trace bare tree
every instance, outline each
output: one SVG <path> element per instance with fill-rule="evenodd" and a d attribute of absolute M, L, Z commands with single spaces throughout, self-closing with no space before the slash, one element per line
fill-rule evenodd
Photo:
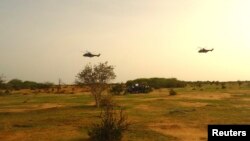
<path fill-rule="evenodd" d="M 95 103 L 97 107 L 99 107 L 102 93 L 107 89 L 108 85 L 107 85 L 109 81 L 113 80 L 116 76 L 113 70 L 114 70 L 114 67 L 110 65 L 108 65 L 108 62 L 104 62 L 106 63 L 100 63 L 97 65 L 92 66 L 91 64 L 86 65 L 84 69 L 79 73 L 77 74 L 77 78 L 76 82 L 79 84 L 84 84 L 89 86 L 91 90 L 91 94 L 93 95 L 95 99 Z"/>

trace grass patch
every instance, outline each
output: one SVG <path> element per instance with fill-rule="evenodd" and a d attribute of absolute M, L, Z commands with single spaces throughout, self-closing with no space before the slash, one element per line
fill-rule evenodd
<path fill-rule="evenodd" d="M 234 89 L 217 90 L 209 87 L 204 87 L 203 91 L 181 88 L 175 90 L 179 93 L 175 96 L 168 96 L 168 89 L 162 89 L 156 90 L 148 94 L 136 94 L 117 96 L 113 97 L 116 103 L 125 107 L 128 118 L 132 123 L 131 129 L 125 133 L 124 141 L 179 141 L 178 134 L 181 130 L 175 129 L 178 135 L 174 136 L 160 133 L 147 126 L 156 123 L 164 126 L 170 124 L 176 124 L 179 128 L 189 127 L 196 130 L 203 130 L 201 138 L 206 138 L 206 128 L 207 124 L 250 124 L 249 114 L 250 112 L 250 107 L 248 99 L 250 98 L 250 90 Z M 17 94 L 12 94 L 0 97 L 0 139 L 8 141 L 16 136 L 19 140 L 26 141 L 34 140 L 38 139 L 43 140 L 78 141 L 82 140 L 87 141 L 88 137 L 87 132 L 88 127 L 97 120 L 101 110 L 93 106 L 93 97 L 88 94 L 29 94 L 25 95 Z M 228 92 L 231 97 L 214 98 L 209 96 L 220 96 Z M 15 109 L 23 109 L 25 110 L 16 112 Z M 190 138 L 181 138 L 181 140 L 187 140 Z M 199 103 L 202 106 L 194 106 Z M 55 106 L 49 107 L 50 103 Z M 28 101 L 24 103 L 25 99 Z M 19 137 L 20 133 L 23 135 Z"/>

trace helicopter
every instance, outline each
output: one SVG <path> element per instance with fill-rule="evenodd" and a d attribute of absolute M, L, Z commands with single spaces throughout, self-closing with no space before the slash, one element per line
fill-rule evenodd
<path fill-rule="evenodd" d="M 90 58 L 94 57 L 98 57 L 102 54 L 92 54 L 92 53 L 87 51 L 87 52 L 82 55 L 85 57 L 90 57 Z"/>
<path fill-rule="evenodd" d="M 214 49 L 213 48 L 211 49 L 200 48 L 198 52 L 199 53 L 206 53 L 210 51 L 212 52 Z"/>

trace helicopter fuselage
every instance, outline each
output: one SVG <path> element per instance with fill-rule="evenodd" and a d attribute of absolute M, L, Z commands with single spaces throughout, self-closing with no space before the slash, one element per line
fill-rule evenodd
<path fill-rule="evenodd" d="M 199 50 L 198 53 L 206 53 L 210 51 L 213 51 L 213 49 L 209 49 L 211 50 L 203 48 Z"/>
<path fill-rule="evenodd" d="M 84 57 L 91 57 L 89 58 L 95 57 L 99 57 L 100 55 L 101 54 L 96 55 L 88 52 L 88 53 L 83 54 Z"/>

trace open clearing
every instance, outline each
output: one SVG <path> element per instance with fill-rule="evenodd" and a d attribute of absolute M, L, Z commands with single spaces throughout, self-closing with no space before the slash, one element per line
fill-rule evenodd
<path fill-rule="evenodd" d="M 117 103 L 125 107 L 129 120 L 132 124 L 131 128 L 125 135 L 123 141 L 203 141 L 207 140 L 207 124 L 250 124 L 250 90 L 241 90 L 201 91 L 193 91 L 182 89 L 177 90 L 179 95 L 169 97 L 166 89 L 154 91 L 148 94 L 142 94 L 118 96 L 114 98 Z M 0 140 L 7 141 L 46 141 L 88 141 L 87 130 L 90 125 L 95 122 L 99 122 L 98 116 L 101 110 L 94 107 L 93 99 L 89 93 L 86 92 L 82 94 L 30 94 L 24 95 L 18 94 L 14 94 L 6 96 L 0 96 Z"/>

